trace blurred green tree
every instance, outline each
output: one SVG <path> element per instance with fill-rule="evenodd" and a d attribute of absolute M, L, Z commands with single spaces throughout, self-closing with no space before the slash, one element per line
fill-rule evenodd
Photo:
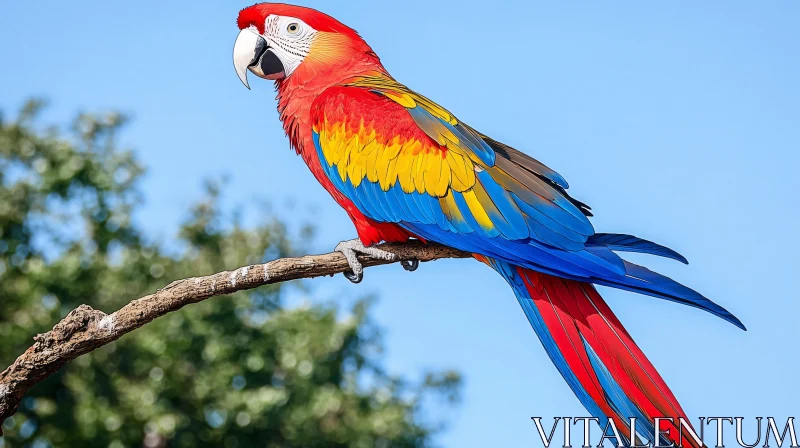
<path fill-rule="evenodd" d="M 426 420 L 422 410 L 429 397 L 442 397 L 448 405 L 457 402 L 460 380 L 455 372 L 427 373 L 419 383 L 391 376 L 380 367 L 381 333 L 368 319 L 369 301 L 360 301 L 346 314 L 327 304 L 285 310 L 281 305 L 282 284 L 199 303 L 160 319 L 72 363 L 30 391 L 14 417 L 6 421 L 0 447 L 150 447 L 427 446 L 443 424 Z M 130 218 L 142 199 L 136 185 L 143 171 L 132 152 L 118 149 L 116 138 L 126 119 L 120 114 L 78 115 L 67 137 L 57 128 L 36 126 L 41 102 L 31 100 L 11 122 L 0 115 L 0 364 L 6 367 L 31 344 L 31 336 L 48 330 L 81 302 L 109 312 L 174 280 L 297 253 L 303 247 L 291 244 L 283 224 L 274 218 L 258 228 L 245 228 L 219 208 L 217 185 L 207 184 L 205 199 L 191 208 L 180 230 L 181 248 L 168 250 L 152 242 Z"/>

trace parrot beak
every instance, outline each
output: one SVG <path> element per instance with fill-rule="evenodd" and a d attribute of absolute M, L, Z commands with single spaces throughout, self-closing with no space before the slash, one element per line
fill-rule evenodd
<path fill-rule="evenodd" d="M 274 52 L 270 49 L 266 40 L 252 29 L 248 28 L 241 30 L 235 42 L 233 52 L 233 57 L 234 67 L 239 78 L 248 89 L 250 89 L 247 77 L 247 70 L 264 79 L 275 80 L 285 78 L 285 69 L 282 62 Z"/>

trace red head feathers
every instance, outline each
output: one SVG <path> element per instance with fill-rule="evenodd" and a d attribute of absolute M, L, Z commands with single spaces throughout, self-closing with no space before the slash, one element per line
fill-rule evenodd
<path fill-rule="evenodd" d="M 356 31 L 348 27 L 332 17 L 316 10 L 309 8 L 280 3 L 259 3 L 246 8 L 240 11 L 237 21 L 238 29 L 243 29 L 252 25 L 256 27 L 260 33 L 264 34 L 264 26 L 266 18 L 270 15 L 287 16 L 297 18 L 303 21 L 318 31 L 345 34 L 349 34 L 357 38 Z"/>

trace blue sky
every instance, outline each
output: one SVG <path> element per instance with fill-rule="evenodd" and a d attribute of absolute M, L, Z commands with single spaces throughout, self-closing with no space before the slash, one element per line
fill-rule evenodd
<path fill-rule="evenodd" d="M 798 206 L 800 153 L 800 3 L 795 1 L 609 2 L 476 1 L 309 2 L 360 31 L 396 78 L 440 103 L 474 127 L 545 162 L 568 179 L 573 196 L 593 206 L 597 231 L 632 233 L 671 246 L 689 258 L 690 266 L 644 256 L 629 257 L 695 288 L 735 313 L 750 329 L 746 333 L 706 313 L 638 295 L 600 288 L 614 310 L 668 383 L 690 416 L 788 416 L 797 413 L 798 335 Z M 249 3 L 200 1 L 69 2 L 43 1 L 6 3 L 0 16 L 0 109 L 15 110 L 30 94 L 51 98 L 47 120 L 65 120 L 78 110 L 121 109 L 136 118 L 123 137 L 150 169 L 143 185 L 148 201 L 138 220 L 165 241 L 171 240 L 187 203 L 200 197 L 203 178 L 221 174 L 231 176 L 225 199 L 232 205 L 267 198 L 281 217 L 296 224 L 312 220 L 320 226 L 314 249 L 322 252 L 355 235 L 352 225 L 291 152 L 278 121 L 271 84 L 251 77 L 252 92 L 242 87 L 230 63 L 237 11 Z M 374 316 L 387 329 L 387 365 L 397 373 L 415 373 L 423 369 L 458 368 L 466 377 L 463 407 L 448 416 L 451 428 L 438 439 L 445 447 L 541 446 L 530 416 L 586 415 L 545 354 L 504 280 L 483 265 L 463 259 L 425 264 L 412 275 L 395 266 L 369 269 L 362 285 L 352 286 L 342 277 L 314 281 L 315 296 L 332 299 L 373 292 L 381 297 Z"/>

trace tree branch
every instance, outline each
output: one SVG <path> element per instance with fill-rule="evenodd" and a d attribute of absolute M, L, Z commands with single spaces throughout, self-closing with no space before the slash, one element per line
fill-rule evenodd
<path fill-rule="evenodd" d="M 342 253 L 335 252 L 321 255 L 277 259 L 264 264 L 247 266 L 206 276 L 175 281 L 153 294 L 134 300 L 119 310 L 109 315 L 83 304 L 72 311 L 49 332 L 34 337 L 35 343 L 0 374 L 0 435 L 2 435 L 2 423 L 16 412 L 19 404 L 27 391 L 36 384 L 56 372 L 66 363 L 111 342 L 159 317 L 193 303 L 217 296 L 225 295 L 266 285 L 304 278 L 311 278 L 342 273 L 350 269 Z M 444 258 L 466 258 L 471 254 L 436 244 L 424 244 L 418 241 L 411 241 L 404 244 L 383 244 L 378 247 L 398 255 L 398 261 L 417 259 L 423 262 Z M 393 263 L 388 261 L 359 256 L 364 267 Z"/>

